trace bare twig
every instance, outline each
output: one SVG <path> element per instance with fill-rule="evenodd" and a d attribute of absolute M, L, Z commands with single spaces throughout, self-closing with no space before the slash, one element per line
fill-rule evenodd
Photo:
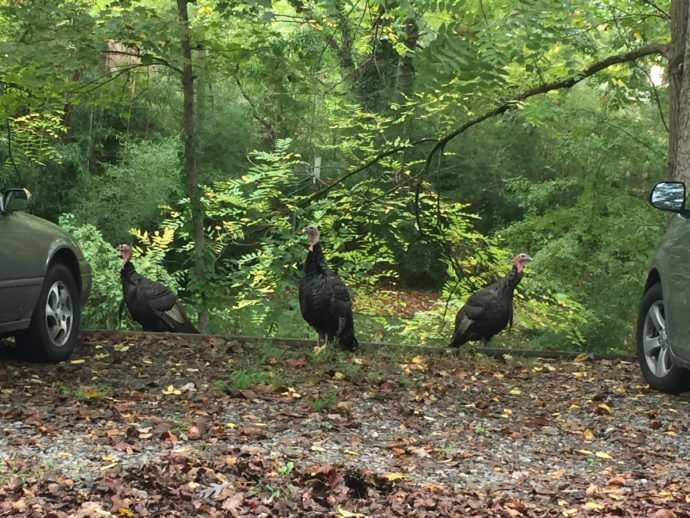
<path fill-rule="evenodd" d="M 660 7 L 654 2 L 651 0 L 642 0 L 642 2 L 652 7 L 657 11 L 665 18 L 670 20 L 670 13 L 666 11 Z"/>

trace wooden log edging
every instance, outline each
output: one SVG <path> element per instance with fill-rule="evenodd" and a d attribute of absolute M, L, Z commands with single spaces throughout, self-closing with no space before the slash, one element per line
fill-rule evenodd
<path fill-rule="evenodd" d="M 589 360 L 618 360 L 634 362 L 638 360 L 632 355 L 605 353 L 595 353 L 551 350 L 541 350 L 517 349 L 469 346 L 455 349 L 446 347 L 370 342 L 359 342 L 365 350 L 388 349 L 400 349 L 431 354 L 449 354 L 454 355 L 479 353 L 491 357 L 502 357 L 506 355 L 530 358 L 538 358 L 564 360 L 572 360 L 584 355 Z M 241 344 L 265 344 L 302 347 L 312 347 L 316 340 L 281 337 L 260 337 L 236 335 L 205 335 L 182 333 L 162 333 L 139 331 L 104 329 L 81 329 L 80 334 L 86 336 L 90 334 L 146 336 L 179 336 L 191 341 L 214 340 L 222 340 L 226 342 L 237 342 Z"/>

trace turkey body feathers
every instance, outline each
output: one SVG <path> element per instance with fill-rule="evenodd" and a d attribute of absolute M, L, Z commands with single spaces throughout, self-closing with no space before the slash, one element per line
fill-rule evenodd
<path fill-rule="evenodd" d="M 508 275 L 472 295 L 456 316 L 454 334 L 449 346 L 458 347 L 469 341 L 481 340 L 488 342 L 495 335 L 505 329 L 508 325 L 512 326 L 513 316 L 513 293 L 524 274 L 514 266 Z"/>
<path fill-rule="evenodd" d="M 352 300 L 344 283 L 327 265 L 320 243 L 316 243 L 308 253 L 304 266 L 304 275 L 299 284 L 299 294 L 300 308 L 303 316 L 307 323 L 317 331 L 319 338 L 329 342 L 338 338 L 341 346 L 345 349 L 351 350 L 357 347 L 358 343 L 354 335 L 354 326 L 352 310 Z"/>
<path fill-rule="evenodd" d="M 134 320 L 138 322 L 145 331 L 199 333 L 187 317 L 183 307 L 174 293 L 168 288 L 162 284 L 151 280 L 139 274 L 128 260 L 121 269 L 121 277 L 124 300 Z"/>

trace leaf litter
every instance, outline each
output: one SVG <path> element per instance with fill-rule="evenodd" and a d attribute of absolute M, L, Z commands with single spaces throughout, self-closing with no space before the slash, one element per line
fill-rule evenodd
<path fill-rule="evenodd" d="M 311 347 L 242 344 L 218 338 L 194 338 L 169 335 L 84 332 L 72 360 L 58 365 L 38 365 L 17 361 L 10 346 L 0 346 L 0 515 L 57 518 L 114 516 L 347 517 L 561 516 L 690 516 L 689 444 L 690 402 L 687 397 L 650 392 L 634 363 L 618 360 L 593 361 L 583 356 L 570 361 L 508 358 L 490 359 L 478 355 L 369 350 L 347 355 L 324 351 L 315 356 Z"/>

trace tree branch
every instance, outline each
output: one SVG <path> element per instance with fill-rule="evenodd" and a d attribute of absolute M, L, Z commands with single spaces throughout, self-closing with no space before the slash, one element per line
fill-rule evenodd
<path fill-rule="evenodd" d="M 670 13 L 666 11 L 659 6 L 654 2 L 650 0 L 642 0 L 642 2 L 652 7 L 656 10 L 665 18 L 670 20 L 671 18 Z"/>
<path fill-rule="evenodd" d="M 238 76 L 239 70 L 239 64 L 236 67 L 235 73 L 233 76 L 241 94 L 248 103 L 252 109 L 252 116 L 268 131 L 270 135 L 274 134 L 275 130 L 269 121 L 261 117 L 260 113 L 261 113 L 253 101 L 245 91 L 240 80 Z"/>
<path fill-rule="evenodd" d="M 359 167 L 347 173 L 324 189 L 311 195 L 311 196 L 297 205 L 299 206 L 306 206 L 314 200 L 322 197 L 337 186 L 349 178 L 367 169 L 384 158 L 393 154 L 426 142 L 433 142 L 436 140 L 431 138 L 426 138 L 411 143 L 407 146 L 400 146 L 380 153 Z"/>
<path fill-rule="evenodd" d="M 109 50 L 104 51 L 105 54 L 112 55 L 119 55 L 138 59 L 140 63 L 132 63 L 132 65 L 148 66 L 157 65 L 164 66 L 171 69 L 180 75 L 183 73 L 183 69 L 174 65 L 164 58 L 152 55 L 153 54 L 142 54 L 138 52 L 133 52 L 117 50 Z M 141 61 L 144 56 L 146 56 L 151 59 L 152 63 L 142 63 Z"/>
<path fill-rule="evenodd" d="M 657 54 L 666 55 L 668 44 L 652 44 L 630 52 L 611 56 L 590 66 L 579 74 L 561 80 L 548 83 L 529 89 L 518 95 L 505 101 L 492 110 L 481 115 L 467 122 L 440 139 L 429 153 L 423 170 L 419 176 L 425 175 L 428 171 L 434 155 L 438 152 L 450 141 L 471 127 L 492 117 L 502 114 L 520 102 L 537 95 L 560 89 L 570 88 L 587 78 L 613 65 L 633 61 L 645 56 Z"/>

